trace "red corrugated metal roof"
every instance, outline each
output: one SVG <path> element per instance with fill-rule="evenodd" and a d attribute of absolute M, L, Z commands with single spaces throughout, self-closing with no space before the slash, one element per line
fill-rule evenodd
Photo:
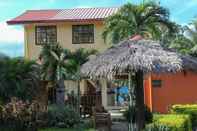
<path fill-rule="evenodd" d="M 9 24 L 22 24 L 38 22 L 44 23 L 45 22 L 71 21 L 78 21 L 97 20 L 105 20 L 103 19 L 117 12 L 119 8 L 115 8 L 115 7 L 113 8 L 80 8 L 70 9 L 52 10 L 29 10 L 24 13 L 21 15 L 9 21 L 6 22 Z"/>

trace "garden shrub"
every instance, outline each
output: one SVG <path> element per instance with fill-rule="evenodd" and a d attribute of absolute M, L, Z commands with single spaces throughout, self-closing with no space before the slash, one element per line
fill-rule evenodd
<path fill-rule="evenodd" d="M 157 123 L 158 124 L 154 123 L 153 123 L 146 125 L 146 126 L 144 131 L 172 131 L 172 127 L 170 127 L 170 126 Z"/>
<path fill-rule="evenodd" d="M 3 100 L 0 96 L 0 105 L 3 105 Z"/>
<path fill-rule="evenodd" d="M 145 119 L 146 123 L 151 123 L 153 120 L 153 115 L 149 107 L 145 106 Z"/>
<path fill-rule="evenodd" d="M 130 123 L 132 121 L 134 124 L 135 116 L 135 108 L 133 108 L 129 107 L 126 111 L 123 112 L 123 115 L 126 120 L 126 121 Z M 132 115 L 132 119 L 131 117 Z"/>
<path fill-rule="evenodd" d="M 34 131 L 36 130 L 35 121 L 34 121 L 36 117 L 35 113 L 36 111 L 36 103 L 29 104 L 31 103 L 21 101 L 14 98 L 12 101 L 4 106 L 1 107 L 0 119 L 1 124 L 0 125 L 0 130 L 3 131 Z"/>
<path fill-rule="evenodd" d="M 188 105 L 173 105 L 170 110 L 171 113 L 182 114 L 186 114 L 190 115 L 192 123 L 192 127 L 197 127 L 197 104 L 190 104 L 192 105 L 186 104 Z"/>
<path fill-rule="evenodd" d="M 146 130 L 144 131 L 192 131 L 192 129 L 190 117 L 189 115 L 179 115 L 173 114 L 170 114 L 166 115 L 154 115 L 153 123 L 146 126 Z"/>
<path fill-rule="evenodd" d="M 49 105 L 48 112 L 48 126 L 51 127 L 63 127 L 61 128 L 68 127 L 73 127 L 80 122 L 80 117 L 78 113 L 73 108 L 69 106 L 63 106 L 51 105 L 50 107 Z"/>
<path fill-rule="evenodd" d="M 10 101 L 10 98 L 15 97 L 20 98 L 20 99 L 25 101 L 26 100 L 32 101 L 37 95 L 37 91 L 38 93 L 40 90 L 40 68 L 38 64 L 34 61 L 30 61 L 22 58 L 23 57 L 18 57 L 16 58 L 9 58 L 1 60 L 0 61 L 0 75 L 1 79 L 0 92 L 0 96 L 3 103 L 4 104 L 5 104 Z"/>
<path fill-rule="evenodd" d="M 131 116 L 133 116 L 132 121 L 136 120 L 135 119 L 135 108 L 130 108 L 126 110 L 123 114 L 124 118 L 128 121 L 126 122 L 131 122 Z M 144 109 L 145 117 L 145 122 L 147 123 L 151 123 L 153 119 L 153 115 L 149 108 L 148 108 L 146 105 Z"/>
<path fill-rule="evenodd" d="M 3 123 L 1 122 L 3 115 L 3 107 L 4 106 L 0 105 L 0 123 Z"/>
<path fill-rule="evenodd" d="M 90 128 L 94 128 L 94 122 L 93 119 L 85 119 L 84 120 L 80 122 L 80 124 L 79 124 L 82 129 L 90 129 Z M 80 124 L 81 124 L 81 125 Z"/>

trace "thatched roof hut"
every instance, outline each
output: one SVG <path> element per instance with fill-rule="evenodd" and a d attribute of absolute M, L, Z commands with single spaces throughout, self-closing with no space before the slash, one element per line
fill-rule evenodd
<path fill-rule="evenodd" d="M 123 73 L 128 72 L 136 72 L 139 70 L 143 71 L 144 73 L 151 72 L 157 73 L 168 72 L 176 72 L 185 69 L 193 70 L 197 70 L 197 60 L 190 56 L 184 56 L 172 51 L 168 49 L 164 49 L 161 45 L 160 42 L 156 41 L 142 39 L 140 40 L 126 40 L 121 42 L 117 45 L 115 45 L 104 52 L 91 59 L 86 63 L 82 66 L 81 71 L 85 76 L 88 76 L 92 78 L 98 78 L 103 77 L 112 78 L 112 76 Z"/>
<path fill-rule="evenodd" d="M 131 84 L 131 80 L 134 80 L 135 86 L 133 86 L 135 90 L 135 99 L 133 99 L 131 91 L 130 92 L 130 97 L 129 107 L 133 107 L 132 101 L 135 101 L 135 108 L 137 109 L 136 114 L 135 120 L 137 124 L 137 130 L 142 130 L 144 126 L 144 96 L 143 79 L 144 73 L 152 72 L 156 73 L 169 72 L 177 72 L 183 70 L 197 70 L 197 60 L 189 56 L 184 56 L 172 51 L 168 49 L 164 49 L 158 41 L 147 40 L 143 39 L 139 40 L 137 36 L 133 39 L 129 39 L 119 43 L 119 44 L 114 46 L 102 53 L 91 59 L 82 66 L 81 71 L 85 76 L 89 76 L 92 79 L 105 78 L 112 79 L 113 76 L 120 75 L 123 73 L 128 73 L 128 78 L 129 82 L 128 84 L 130 91 L 132 86 Z M 134 72 L 132 76 L 131 72 Z M 132 126 L 132 123 L 129 125 Z"/>

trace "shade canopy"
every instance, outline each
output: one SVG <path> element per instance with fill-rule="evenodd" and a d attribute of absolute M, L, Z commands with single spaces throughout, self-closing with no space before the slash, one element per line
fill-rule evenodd
<path fill-rule="evenodd" d="M 179 54 L 168 49 L 164 49 L 161 45 L 160 42 L 156 41 L 142 39 L 140 40 L 127 40 L 123 41 L 118 44 L 113 46 L 102 53 L 97 55 L 96 57 L 91 59 L 82 66 L 81 71 L 82 74 L 91 78 L 97 78 L 104 77 L 111 78 L 115 75 L 123 73 L 132 72 L 142 71 L 146 73 L 151 72 L 158 73 L 171 72 L 175 72 L 180 71 L 184 69 L 197 70 L 197 60 L 192 57 L 188 56 L 183 56 Z"/>

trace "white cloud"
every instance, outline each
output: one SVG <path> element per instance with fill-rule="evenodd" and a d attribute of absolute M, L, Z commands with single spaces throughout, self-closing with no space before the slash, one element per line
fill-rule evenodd
<path fill-rule="evenodd" d="M 10 26 L 8 25 L 4 22 L 0 22 L 0 43 L 23 43 L 24 41 L 24 34 L 22 29 L 17 29 L 13 26 Z"/>

